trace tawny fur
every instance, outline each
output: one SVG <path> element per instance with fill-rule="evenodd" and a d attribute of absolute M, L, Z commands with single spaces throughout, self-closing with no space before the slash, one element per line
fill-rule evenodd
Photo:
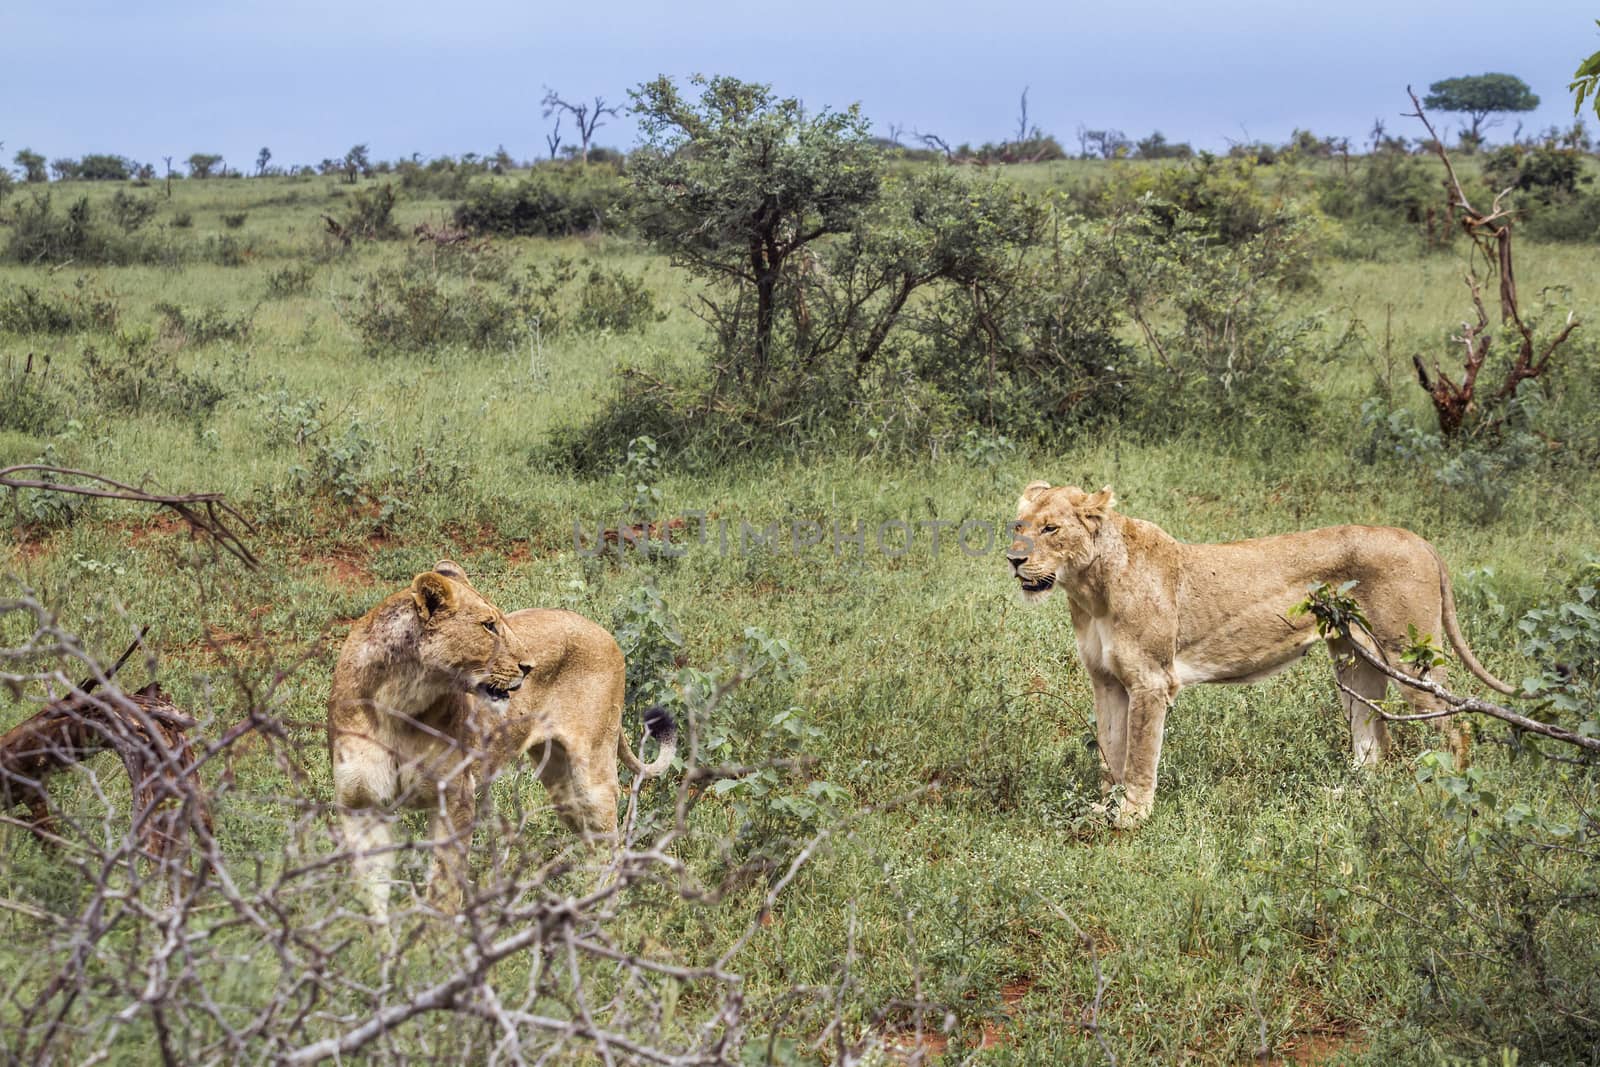
<path fill-rule="evenodd" d="M 619 754 L 636 773 L 659 774 L 673 759 L 671 721 L 655 732 L 662 747 L 656 761 L 644 766 L 620 733 L 625 671 L 621 650 L 606 630 L 571 611 L 527 610 L 505 615 L 473 588 L 460 566 L 445 559 L 354 623 L 335 668 L 329 702 L 329 729 L 334 783 L 345 846 L 353 851 L 358 885 L 372 914 L 385 918 L 394 859 L 392 812 L 402 806 L 432 811 L 433 860 L 429 876 L 429 900 L 443 912 L 458 910 L 467 881 L 467 853 L 480 792 L 524 753 L 534 762 L 564 823 L 586 836 L 616 833 Z M 483 684 L 510 691 L 508 700 L 485 695 Z"/>
<path fill-rule="evenodd" d="M 1017 534 L 1009 554 L 1011 571 L 1029 602 L 1043 601 L 1058 586 L 1068 599 L 1079 651 L 1093 688 L 1103 787 L 1125 789 L 1117 820 L 1124 826 L 1140 823 L 1153 808 L 1165 715 L 1181 687 L 1199 683 L 1240 683 L 1258 680 L 1292 664 L 1320 640 L 1312 616 L 1290 612 L 1316 583 L 1356 583 L 1350 595 L 1359 603 L 1384 654 L 1394 663 L 1408 643 L 1408 624 L 1421 633 L 1444 635 L 1469 671 L 1502 693 L 1513 690 L 1484 670 L 1462 638 L 1445 565 L 1429 543 L 1412 532 L 1392 527 L 1340 526 L 1223 544 L 1184 544 L 1151 523 L 1117 513 L 1109 486 L 1096 493 L 1034 481 L 1018 501 Z M 1386 725 L 1370 708 L 1341 690 L 1340 696 L 1350 723 L 1354 761 L 1364 767 L 1377 764 L 1390 746 Z M 1385 696 L 1388 678 L 1352 657 L 1338 639 L 1330 642 L 1337 680 L 1370 701 Z M 1415 689 L 1400 687 L 1414 712 L 1438 711 L 1441 702 Z M 1451 718 L 1446 728 L 1458 761 L 1466 759 L 1467 733 Z M 1436 667 L 1427 677 L 1442 683 L 1445 671 Z"/>

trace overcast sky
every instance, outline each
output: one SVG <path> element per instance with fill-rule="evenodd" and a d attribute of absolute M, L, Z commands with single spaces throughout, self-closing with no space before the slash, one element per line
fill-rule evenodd
<path fill-rule="evenodd" d="M 1595 15 L 1573 0 L 1338 0 L 1156 0 L 954 3 L 944 0 L 781 3 L 607 0 L 554 5 L 503 0 L 269 0 L 0 0 L 0 135 L 5 163 L 23 146 L 52 157 L 107 151 L 146 160 L 212 150 L 247 170 L 263 145 L 279 164 L 316 162 L 365 141 L 376 158 L 492 151 L 502 143 L 517 159 L 543 155 L 542 87 L 624 103 L 628 88 L 657 75 L 724 74 L 766 82 L 816 108 L 859 102 L 880 133 L 894 125 L 939 133 L 951 142 L 1003 139 L 1014 125 L 1018 95 L 1029 86 L 1030 121 L 1074 148 L 1076 126 L 1115 127 L 1136 138 L 1153 130 L 1212 149 L 1240 139 L 1285 140 L 1295 126 L 1360 140 L 1380 115 L 1393 133 L 1416 135 L 1403 90 L 1453 75 L 1503 71 L 1522 76 L 1544 100 L 1539 110 L 1522 118 L 1530 129 L 1571 122 L 1570 75 L 1583 57 L 1600 47 Z M 625 117 L 598 131 L 597 143 L 628 147 L 636 134 Z M 1507 120 L 1490 138 L 1508 138 L 1515 120 Z"/>

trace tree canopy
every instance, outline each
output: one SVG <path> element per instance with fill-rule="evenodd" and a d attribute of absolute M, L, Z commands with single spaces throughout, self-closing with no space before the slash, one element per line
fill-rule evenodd
<path fill-rule="evenodd" d="M 823 236 L 848 232 L 877 196 L 882 176 L 882 156 L 873 145 L 868 124 L 857 107 L 808 115 L 798 99 L 776 97 L 768 86 L 725 77 L 691 79 L 701 90 L 698 101 L 685 97 L 669 77 L 643 84 L 630 93 L 645 141 L 631 158 L 629 170 L 639 197 L 638 221 L 642 231 L 681 264 L 703 277 L 753 287 L 756 297 L 754 330 L 755 374 L 764 373 L 770 353 L 778 280 L 791 256 Z"/>
<path fill-rule="evenodd" d="M 1580 115 L 1586 99 L 1591 100 L 1596 116 L 1600 118 L 1600 51 L 1596 51 L 1580 64 L 1574 74 L 1574 79 L 1567 88 L 1575 94 L 1574 115 Z M 1596 20 L 1596 25 L 1600 27 L 1600 20 Z"/>
<path fill-rule="evenodd" d="M 1540 101 L 1525 82 L 1513 75 L 1501 73 L 1486 73 L 1481 75 L 1455 77 L 1432 83 L 1423 105 L 1432 110 L 1466 113 L 1472 122 L 1467 134 L 1474 141 L 1480 140 L 1482 130 L 1489 115 L 1502 112 L 1521 112 L 1535 109 Z"/>

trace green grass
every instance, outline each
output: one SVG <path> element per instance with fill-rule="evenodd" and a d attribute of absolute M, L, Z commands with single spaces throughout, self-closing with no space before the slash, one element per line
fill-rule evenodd
<path fill-rule="evenodd" d="M 1496 1044 L 1453 1028 L 1438 979 L 1419 968 L 1412 906 L 1394 890 L 1409 853 L 1386 827 L 1401 811 L 1416 817 L 1422 850 L 1455 840 L 1435 795 L 1417 785 L 1412 763 L 1435 737 L 1424 725 L 1399 729 L 1395 761 L 1370 777 L 1347 769 L 1347 740 L 1325 656 L 1252 687 L 1186 690 L 1171 715 L 1155 817 L 1136 834 L 1112 834 L 1088 815 L 1095 790 L 1090 697 L 1062 602 L 1026 611 L 1014 601 L 998 549 L 977 560 L 919 535 L 908 555 L 691 551 L 679 561 L 587 562 L 572 546 L 572 521 L 616 520 L 632 496 L 621 476 L 582 481 L 548 470 L 538 451 L 552 429 L 595 411 L 617 366 L 694 360 L 703 334 L 682 276 L 624 238 L 510 243 L 519 262 L 568 256 L 644 274 L 671 314 L 640 336 L 561 336 L 503 351 L 368 356 L 347 321 L 360 277 L 401 256 L 405 241 L 360 247 L 320 265 L 308 294 L 269 300 L 268 274 L 322 249 L 320 212 L 338 213 L 346 187 L 320 179 L 178 182 L 151 227 L 191 212 L 186 244 L 226 235 L 253 249 L 241 267 L 0 268 L 0 298 L 15 284 L 64 289 L 80 274 L 118 295 L 124 330 L 157 322 L 156 303 L 254 313 L 250 337 L 177 352 L 179 366 L 221 382 L 228 395 L 208 416 L 106 412 L 75 387 L 84 345 L 109 337 L 0 335 L 0 352 L 16 366 L 31 352 L 70 388 L 58 425 L 43 434 L 0 430 L 0 463 L 31 462 L 48 447 L 58 462 L 172 490 L 221 490 L 261 527 L 249 540 L 266 565 L 248 576 L 134 505 L 97 505 L 65 529 L 12 529 L 3 567 L 104 654 L 116 655 L 133 624 L 151 625 L 162 679 L 179 702 L 224 725 L 244 713 L 238 682 L 262 684 L 286 667 L 272 710 L 288 721 L 321 721 L 333 654 L 345 624 L 441 555 L 458 559 L 502 608 L 568 604 L 608 625 L 629 589 L 652 581 L 680 620 L 689 662 L 708 663 L 737 646 L 747 626 L 786 638 L 810 665 L 794 689 L 757 690 L 750 702 L 795 700 L 820 734 L 806 745 L 815 776 L 842 787 L 859 814 L 781 897 L 775 916 L 737 960 L 758 1016 L 792 985 L 835 982 L 853 928 L 856 966 L 845 1018 L 859 1032 L 880 1005 L 909 996 L 914 978 L 957 1018 L 952 1050 L 975 1047 L 987 1024 L 1005 1040 L 979 1053 L 981 1063 L 1104 1062 L 1082 1022 L 1094 989 L 1091 962 L 1064 912 L 1092 938 L 1106 978 L 1103 1035 L 1122 1063 L 1248 1062 L 1263 1040 L 1278 1058 L 1313 1044 L 1352 1063 L 1436 1063 L 1440 1054 L 1498 1055 Z M 1430 480 L 1355 459 L 1357 403 L 1378 388 L 1426 414 L 1409 357 L 1442 355 L 1467 306 L 1459 256 L 1410 254 L 1388 262 L 1327 261 L 1298 304 L 1358 338 L 1316 375 L 1333 420 L 1311 442 L 1240 456 L 1196 438 L 1160 444 L 1087 436 L 1054 453 L 1024 449 L 985 466 L 948 453 L 901 458 L 826 455 L 689 474 L 668 467 L 658 482 L 668 513 L 703 511 L 732 523 L 1004 520 L 1027 480 L 1115 485 L 1121 508 L 1187 540 L 1229 539 L 1342 522 L 1404 525 L 1429 536 L 1453 569 L 1466 633 L 1491 671 L 1520 678 L 1513 620 L 1558 593 L 1575 566 L 1600 543 L 1600 480 L 1593 474 L 1532 475 L 1495 522 L 1474 523 Z M 259 748 L 244 754 L 220 804 L 219 833 L 243 870 L 258 855 L 274 870 L 289 847 L 329 848 L 319 823 L 298 824 L 285 772 Z M 680 961 L 705 961 L 756 913 L 761 891 L 752 886 L 703 908 L 647 892 L 617 923 L 624 943 L 667 945 Z M 18 827 L 0 826 L 10 900 L 71 916 L 83 892 Z M 1520 762 L 1481 744 L 1479 765 L 1504 798 L 1549 811 L 1594 794 L 1592 778 Z M 349 505 L 304 488 L 309 456 L 355 424 L 372 501 Z M 1566 283 L 1581 314 L 1600 304 L 1590 247 L 1523 247 L 1521 289 Z M 214 981 L 240 1005 L 274 983 L 275 960 L 231 930 Z M 0 912 L 0 973 L 41 976 L 39 920 Z M 275 411 L 317 400 L 324 431 L 305 446 L 270 441 Z M 736 828 L 732 804 L 708 798 L 695 824 L 708 839 Z M 315 738 L 299 748 L 314 798 L 328 798 L 327 760 Z M 1551 919 L 1549 937 L 1594 938 L 1593 912 Z M 401 200 L 400 225 L 447 218 L 446 202 Z M 126 1063 L 146 1061 L 152 1036 L 141 1023 L 118 1046 Z M 64 804 L 93 812 L 92 793 L 79 779 L 63 783 Z M 443 465 L 460 474 L 418 493 L 416 469 Z M 1576 877 L 1584 859 L 1544 857 L 1546 877 Z M 759 762 L 761 734 L 749 732 L 730 759 Z M 714 849 L 693 846 L 685 858 L 711 870 Z M 16 994 L 0 1010 L 4 1030 L 27 998 Z M 0 715 L 6 727 L 30 712 L 25 700 Z M 245 226 L 225 230 L 220 215 L 241 210 Z M 1357 890 L 1330 894 L 1320 876 Z"/>

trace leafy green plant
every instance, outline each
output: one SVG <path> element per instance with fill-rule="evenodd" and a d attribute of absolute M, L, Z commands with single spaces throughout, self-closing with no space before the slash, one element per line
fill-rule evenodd
<path fill-rule="evenodd" d="M 45 355 L 37 367 L 31 357 L 19 365 L 8 355 L 0 372 L 0 430 L 9 430 L 39 436 L 51 433 L 67 421 L 71 397 L 60 381 L 60 375 L 53 375 L 50 357 Z"/>

